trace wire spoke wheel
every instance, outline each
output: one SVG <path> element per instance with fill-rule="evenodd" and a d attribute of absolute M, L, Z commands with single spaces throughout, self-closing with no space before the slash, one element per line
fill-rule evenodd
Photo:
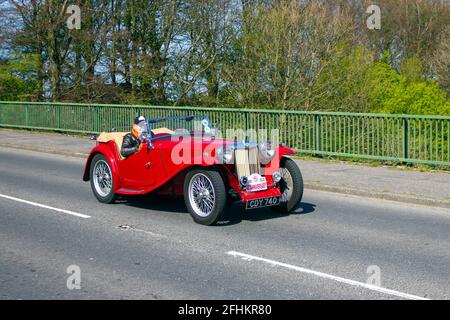
<path fill-rule="evenodd" d="M 103 160 L 98 160 L 95 164 L 93 172 L 93 180 L 95 189 L 98 194 L 102 197 L 107 197 L 111 193 L 112 189 L 112 177 L 111 170 L 107 162 Z"/>
<path fill-rule="evenodd" d="M 208 217 L 213 211 L 215 203 L 215 191 L 213 185 L 211 181 L 206 175 L 201 173 L 196 173 L 191 179 L 189 183 L 189 200 L 193 210 L 195 211 L 195 213 L 201 217 Z"/>
<path fill-rule="evenodd" d="M 282 177 L 282 184 L 280 187 L 281 197 L 280 201 L 280 205 L 271 207 L 272 210 L 283 213 L 288 213 L 296 209 L 296 208 L 301 202 L 303 194 L 303 179 L 299 168 L 295 161 L 289 158 L 284 158 L 280 164 L 280 173 Z"/>
<path fill-rule="evenodd" d="M 282 177 L 286 184 L 286 188 L 282 194 L 281 201 L 282 202 L 288 202 L 292 196 L 294 185 L 292 177 L 289 171 L 285 168 L 280 168 L 280 173 Z"/>

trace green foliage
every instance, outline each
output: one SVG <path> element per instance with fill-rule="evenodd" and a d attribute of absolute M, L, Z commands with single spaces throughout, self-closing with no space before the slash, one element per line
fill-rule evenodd
<path fill-rule="evenodd" d="M 415 57 L 408 58 L 402 61 L 401 65 L 400 66 L 399 73 L 403 76 L 410 82 L 416 82 L 416 83 L 420 82 L 424 80 L 424 69 L 421 61 L 419 57 L 417 56 L 413 56 Z"/>
<path fill-rule="evenodd" d="M 9 60 L 0 63 L 0 100 L 7 101 L 24 101 L 35 100 L 42 91 L 42 87 L 37 78 L 38 56 L 29 54 L 21 55 L 15 56 Z"/>
<path fill-rule="evenodd" d="M 224 0 L 82 1 L 83 22 L 81 31 L 66 29 L 64 1 L 25 1 L 15 15 L 11 35 L 4 44 L 10 50 L 34 52 L 39 54 L 12 57 L 0 65 L 0 100 L 35 100 L 44 95 L 54 101 L 206 106 L 279 109 L 292 110 L 438 114 L 449 115 L 450 79 L 450 6 L 441 0 L 402 1 L 376 0 L 377 4 L 383 9 L 381 30 L 369 30 L 365 25 L 365 9 L 372 1 L 309 1 L 287 0 L 242 1 Z M 6 25 L 6 19 L 0 19 L 0 25 Z"/>
<path fill-rule="evenodd" d="M 445 91 L 441 89 L 435 81 L 424 81 L 417 77 L 417 74 L 406 72 L 412 79 L 404 75 L 398 73 L 390 66 L 384 62 L 377 62 L 371 68 L 369 73 L 368 102 L 370 109 L 375 112 L 393 114 L 408 114 L 431 115 L 450 115 L 450 102 Z M 414 70 L 414 68 L 408 67 L 408 71 Z"/>
<path fill-rule="evenodd" d="M 368 79 L 367 75 L 372 63 L 373 58 L 370 52 L 361 46 L 354 48 L 350 48 L 346 45 L 339 45 L 331 59 L 327 61 L 323 61 L 324 67 L 313 89 L 315 99 L 314 103 L 315 109 L 327 111 L 367 112 L 369 112 L 367 101 L 367 85 Z"/>
<path fill-rule="evenodd" d="M 314 109 L 328 111 L 369 112 L 395 114 L 444 115 L 450 115 L 450 102 L 445 91 L 441 89 L 435 81 L 423 79 L 423 68 L 419 58 L 415 57 L 403 60 L 398 73 L 391 65 L 391 55 L 386 51 L 377 62 L 368 50 L 362 46 L 352 48 L 342 44 L 336 48 L 332 58 L 327 61 L 322 61 L 323 70 L 313 88 Z"/>

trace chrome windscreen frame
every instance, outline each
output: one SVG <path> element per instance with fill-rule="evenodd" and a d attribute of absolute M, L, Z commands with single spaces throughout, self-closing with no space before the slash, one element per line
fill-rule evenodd
<path fill-rule="evenodd" d="M 168 121 L 179 120 L 183 120 L 188 122 L 196 120 L 201 120 L 202 122 L 202 129 L 203 133 L 206 127 L 211 128 L 211 123 L 208 115 L 193 115 L 191 116 L 175 116 L 159 118 L 155 118 L 147 119 L 147 124 L 148 132 L 150 133 L 153 127 L 152 124 L 154 124 Z M 157 140 L 166 138 L 169 136 L 174 136 L 172 135 L 166 135 L 168 136 L 163 136 L 155 138 L 149 136 L 148 141 L 148 148 L 153 150 L 153 146 L 152 142 Z M 204 121 L 208 122 L 206 124 L 206 126 L 203 122 Z"/>

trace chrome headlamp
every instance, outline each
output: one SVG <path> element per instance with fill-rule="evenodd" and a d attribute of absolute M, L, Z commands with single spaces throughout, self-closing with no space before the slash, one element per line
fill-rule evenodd
<path fill-rule="evenodd" d="M 216 151 L 216 159 L 221 163 L 229 164 L 233 162 L 234 158 L 234 154 L 233 149 L 232 149 L 228 147 L 218 147 Z"/>
<path fill-rule="evenodd" d="M 275 151 L 276 150 L 272 149 L 271 143 L 267 141 L 258 145 L 258 147 L 260 155 L 260 160 L 261 164 L 265 165 L 269 163 L 275 156 Z"/>

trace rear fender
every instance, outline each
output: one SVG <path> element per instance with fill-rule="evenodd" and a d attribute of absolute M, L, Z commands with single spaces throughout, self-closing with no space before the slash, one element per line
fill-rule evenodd
<path fill-rule="evenodd" d="M 90 181 L 90 172 L 91 164 L 93 159 L 96 154 L 102 154 L 107 160 L 110 165 L 113 174 L 115 191 L 121 187 L 121 183 L 117 151 L 117 149 L 114 141 L 110 141 L 107 143 L 99 143 L 91 152 L 87 159 L 83 175 L 83 181 Z"/>

